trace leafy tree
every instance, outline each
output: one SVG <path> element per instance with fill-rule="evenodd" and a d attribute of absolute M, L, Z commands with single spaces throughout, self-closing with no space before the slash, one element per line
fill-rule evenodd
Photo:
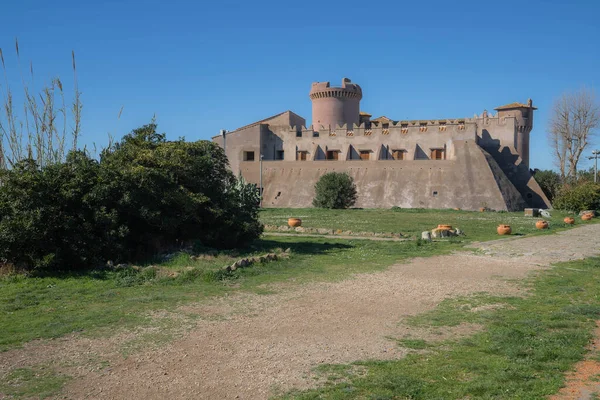
<path fill-rule="evenodd" d="M 149 124 L 134 131 L 101 155 L 101 183 L 98 196 L 106 200 L 107 208 L 118 210 L 119 219 L 128 231 L 124 242 L 130 259 L 162 248 L 198 239 L 205 245 L 224 248 L 243 246 L 260 235 L 262 227 L 258 220 L 258 204 L 243 197 L 245 186 L 240 186 L 228 167 L 226 155 L 219 146 L 208 141 L 186 142 L 182 140 L 167 142 L 164 134 L 157 134 L 155 124 Z"/>
<path fill-rule="evenodd" d="M 554 171 L 550 170 L 535 170 L 534 177 L 537 182 L 551 203 L 558 193 L 562 185 L 562 182 L 559 174 Z"/>
<path fill-rule="evenodd" d="M 138 260 L 168 249 L 198 242 L 211 247 L 226 248 L 244 246 L 263 232 L 258 217 L 257 190 L 255 186 L 236 179 L 228 168 L 225 152 L 217 145 L 208 141 L 188 142 L 182 140 L 167 142 L 164 134 L 156 133 L 156 124 L 149 124 L 136 130 L 102 152 L 99 163 L 78 150 L 70 152 L 64 162 L 39 167 L 33 159 L 27 159 L 17 163 L 13 169 L 0 172 L 0 261 L 22 268 L 70 269 L 83 268 L 108 260 L 117 262 Z"/>
<path fill-rule="evenodd" d="M 102 208 L 95 209 L 89 194 L 98 181 L 99 164 L 80 151 L 74 151 L 69 153 L 64 163 L 54 164 L 40 169 L 34 160 L 26 159 L 17 163 L 13 169 L 3 171 L 0 192 L 0 259 L 11 263 L 19 268 L 71 267 L 75 268 L 97 262 L 106 251 L 106 243 L 98 238 L 107 227 L 114 224 L 114 216 L 106 214 Z"/>
<path fill-rule="evenodd" d="M 313 200 L 313 206 L 321 208 L 340 209 L 351 207 L 355 204 L 357 196 L 356 187 L 352 177 L 345 173 L 330 172 L 323 175 L 315 185 L 315 197 Z"/>
<path fill-rule="evenodd" d="M 600 184 L 596 184 L 592 182 L 585 182 L 575 186 L 567 185 L 564 186 L 557 196 L 553 204 L 555 208 L 577 212 L 585 210 L 596 210 L 600 209 Z"/>
<path fill-rule="evenodd" d="M 594 179 L 595 171 L 594 167 L 591 167 L 587 170 L 579 170 L 578 173 L 578 182 L 594 182 Z"/>

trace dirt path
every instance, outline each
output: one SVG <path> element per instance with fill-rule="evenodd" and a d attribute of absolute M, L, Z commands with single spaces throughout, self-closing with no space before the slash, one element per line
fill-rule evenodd
<path fill-rule="evenodd" d="M 576 364 L 574 371 L 568 374 L 566 378 L 566 385 L 557 395 L 550 397 L 550 400 L 590 400 L 595 398 L 600 395 L 600 361 L 597 359 L 600 354 L 600 321 L 596 321 L 597 328 L 595 329 L 594 338 L 589 347 L 590 352 L 584 360 Z"/>
<path fill-rule="evenodd" d="M 38 359 L 59 355 L 57 351 L 73 355 L 101 353 L 110 360 L 110 368 L 79 368 L 60 398 L 77 399 L 91 398 L 96 399 L 264 399 L 276 392 L 312 386 L 311 369 L 322 363 L 342 363 L 366 359 L 391 359 L 402 357 L 405 352 L 388 337 L 403 337 L 410 329 L 400 323 L 404 317 L 430 310 L 446 297 L 483 292 L 498 294 L 513 294 L 519 291 L 513 280 L 525 277 L 530 271 L 545 267 L 554 262 L 583 258 L 599 254 L 600 225 L 589 225 L 554 235 L 483 243 L 473 246 L 482 249 L 476 254 L 465 253 L 414 260 L 408 263 L 395 265 L 383 272 L 357 275 L 341 282 L 312 284 L 295 287 L 273 295 L 237 295 L 181 310 L 198 314 L 203 318 L 194 329 L 178 340 L 156 350 L 139 352 L 125 359 L 103 342 L 79 339 L 54 341 L 54 346 L 35 349 L 36 343 L 5 354 L 7 363 L 14 365 L 27 361 L 27 355 L 36 352 Z"/>

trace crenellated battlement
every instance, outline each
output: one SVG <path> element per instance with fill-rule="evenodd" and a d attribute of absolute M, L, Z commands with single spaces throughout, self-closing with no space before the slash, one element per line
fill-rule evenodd
<path fill-rule="evenodd" d="M 476 116 L 472 118 L 460 118 L 428 120 L 411 120 L 389 121 L 389 123 L 384 124 L 380 122 L 365 122 L 358 124 L 338 124 L 332 129 L 327 127 L 321 126 L 317 128 L 313 126 L 292 126 L 282 127 L 281 131 L 286 131 L 291 138 L 312 137 L 340 137 L 344 136 L 348 137 L 365 136 L 376 137 L 380 135 L 399 135 L 431 133 L 441 132 L 449 134 L 455 132 L 460 133 L 470 129 L 474 129 L 476 125 L 487 127 L 504 126 L 508 123 L 507 118 L 500 118 L 497 116 Z"/>
<path fill-rule="evenodd" d="M 346 78 L 343 78 L 342 85 L 338 87 L 330 85 L 330 82 L 316 82 L 312 83 L 311 89 L 309 96 L 312 100 L 335 97 L 340 98 L 352 98 L 360 100 L 362 97 L 362 89 L 358 84 L 352 83 L 350 79 Z"/>

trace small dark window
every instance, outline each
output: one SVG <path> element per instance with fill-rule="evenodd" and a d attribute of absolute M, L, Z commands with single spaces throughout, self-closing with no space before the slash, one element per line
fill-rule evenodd
<path fill-rule="evenodd" d="M 405 150 L 399 149 L 397 150 L 392 150 L 392 158 L 395 160 L 404 160 L 404 158 Z"/>
<path fill-rule="evenodd" d="M 438 191 L 433 191 L 433 195 L 435 198 L 438 194 Z"/>
<path fill-rule="evenodd" d="M 372 153 L 368 150 L 361 150 L 360 153 L 360 159 L 363 160 L 369 160 L 370 158 L 370 153 Z"/>
<path fill-rule="evenodd" d="M 301 161 L 305 161 L 307 160 L 308 152 L 306 151 L 298 151 L 297 154 L 297 160 Z"/>
<path fill-rule="evenodd" d="M 319 137 L 319 132 L 313 132 L 313 137 Z"/>
<path fill-rule="evenodd" d="M 442 160 L 446 157 L 444 157 L 445 153 L 444 149 L 432 149 L 431 152 L 431 159 L 436 160 Z"/>
<path fill-rule="evenodd" d="M 339 151 L 337 150 L 328 150 L 326 155 L 326 159 L 329 160 L 338 160 L 339 158 Z"/>
<path fill-rule="evenodd" d="M 389 123 L 382 123 L 382 129 L 389 129 Z"/>
<path fill-rule="evenodd" d="M 276 160 L 284 160 L 284 151 L 282 150 L 278 150 L 276 153 Z"/>
<path fill-rule="evenodd" d="M 243 156 L 243 160 L 246 161 L 253 161 L 255 160 L 255 156 L 254 151 L 245 151 Z"/>
<path fill-rule="evenodd" d="M 301 138 L 302 136 L 302 131 L 296 131 L 296 136 L 297 138 Z"/>

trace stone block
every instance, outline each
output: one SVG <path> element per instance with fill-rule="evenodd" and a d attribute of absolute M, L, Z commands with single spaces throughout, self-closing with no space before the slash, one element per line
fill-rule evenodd
<path fill-rule="evenodd" d="M 525 208 L 524 212 L 524 216 L 533 217 L 537 217 L 541 214 L 539 214 L 539 209 L 535 208 Z"/>

